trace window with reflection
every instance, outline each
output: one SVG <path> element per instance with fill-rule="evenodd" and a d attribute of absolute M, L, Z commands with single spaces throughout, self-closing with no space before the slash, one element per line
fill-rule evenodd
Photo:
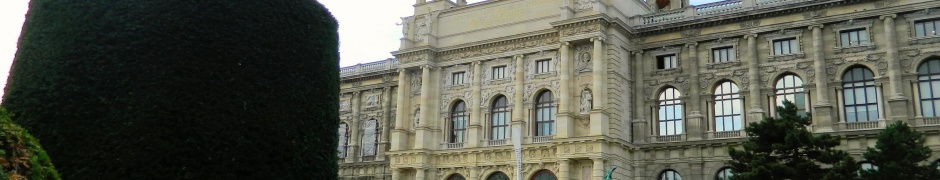
<path fill-rule="evenodd" d="M 462 101 L 457 101 L 453 106 L 451 110 L 451 116 L 450 129 L 450 133 L 448 143 L 463 143 L 466 139 L 467 119 L 465 103 Z"/>
<path fill-rule="evenodd" d="M 346 157 L 346 151 L 348 144 L 348 125 L 345 123 L 341 123 L 338 128 L 338 144 L 337 148 L 338 152 L 338 157 L 342 158 Z"/>
<path fill-rule="evenodd" d="M 533 175 L 531 179 L 534 180 L 557 180 L 557 177 L 551 172 L 547 170 L 540 170 Z"/>
<path fill-rule="evenodd" d="M 936 117 L 940 116 L 940 59 L 932 59 L 921 64 L 918 68 L 918 92 L 920 103 L 921 113 L 923 117 Z"/>
<path fill-rule="evenodd" d="M 683 130 L 683 106 L 680 98 L 681 94 L 676 88 L 668 88 L 660 93 L 659 98 L 658 112 L 659 134 L 661 136 L 682 134 Z"/>
<path fill-rule="evenodd" d="M 845 119 L 846 122 L 860 122 L 877 121 L 879 114 L 877 98 L 877 94 L 872 71 L 866 68 L 860 67 L 856 67 L 847 71 L 843 77 L 843 99 Z"/>
<path fill-rule="evenodd" d="M 933 36 L 937 36 L 938 35 L 937 30 L 940 29 L 940 19 L 928 19 L 926 20 L 921 20 L 915 21 L 914 32 L 915 30 L 915 37 L 920 38 Z"/>
<path fill-rule="evenodd" d="M 509 176 L 502 172 L 495 172 L 486 178 L 486 180 L 509 180 Z"/>
<path fill-rule="evenodd" d="M 491 134 L 490 139 L 495 140 L 506 139 L 508 134 L 509 122 L 509 113 L 507 104 L 507 100 L 505 96 L 499 96 L 492 102 L 491 117 Z"/>
<path fill-rule="evenodd" d="M 682 180 L 681 176 L 680 175 L 677 171 L 671 170 L 667 170 L 660 174 L 660 175 L 658 179 L 661 180 Z"/>
<path fill-rule="evenodd" d="M 718 173 L 715 178 L 717 180 L 731 180 L 733 173 L 732 169 L 730 167 L 726 167 L 726 168 L 721 169 Z"/>
<path fill-rule="evenodd" d="M 878 167 L 869 162 L 863 162 L 859 164 L 860 166 L 860 167 L 857 172 L 858 175 L 861 176 L 862 172 L 874 170 L 878 170 Z"/>
<path fill-rule="evenodd" d="M 364 132 L 362 136 L 362 156 L 376 156 L 377 136 L 377 132 L 378 125 L 377 120 L 373 119 L 364 122 L 363 127 Z"/>
<path fill-rule="evenodd" d="M 738 86 L 734 82 L 726 81 L 718 85 L 714 92 L 715 99 L 714 106 L 714 112 L 715 128 L 716 132 L 729 131 L 737 131 L 742 129 L 742 104 Z"/>
<path fill-rule="evenodd" d="M 775 86 L 775 106 L 783 106 L 783 102 L 787 100 L 795 104 L 797 108 L 797 113 L 802 116 L 807 116 L 807 105 L 805 93 L 804 94 L 803 80 L 797 76 L 793 75 L 785 75 L 776 81 Z"/>
<path fill-rule="evenodd" d="M 553 99 L 551 91 L 544 91 L 539 94 L 536 105 L 535 117 L 536 119 L 536 136 L 549 136 L 554 135 L 555 131 L 554 125 L 556 114 L 556 108 L 554 105 Z"/>

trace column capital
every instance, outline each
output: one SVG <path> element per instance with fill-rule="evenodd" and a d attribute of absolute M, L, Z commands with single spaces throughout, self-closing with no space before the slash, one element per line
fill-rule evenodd
<path fill-rule="evenodd" d="M 605 38 L 601 37 L 592 37 L 590 40 L 593 42 L 597 41 L 601 41 L 601 42 L 605 41 Z"/>
<path fill-rule="evenodd" d="M 403 74 L 407 72 L 408 70 L 403 68 L 399 68 L 398 70 L 397 68 L 397 71 L 399 74 Z"/>
<path fill-rule="evenodd" d="M 434 66 L 428 65 L 421 65 L 420 68 L 423 69 L 429 69 L 433 67 Z"/>
<path fill-rule="evenodd" d="M 524 55 L 520 55 L 522 54 L 518 55 L 514 55 L 513 58 L 517 59 L 521 59 L 524 58 Z"/>
<path fill-rule="evenodd" d="M 693 42 L 685 44 L 686 47 L 695 47 L 699 44 L 696 42 Z"/>
<path fill-rule="evenodd" d="M 634 55 L 636 55 L 644 53 L 644 50 L 635 50 L 630 52 Z"/>
<path fill-rule="evenodd" d="M 482 64 L 482 61 L 474 61 L 470 63 L 472 64 L 470 65 L 474 66 L 478 66 Z"/>
<path fill-rule="evenodd" d="M 758 36 L 758 34 L 747 34 L 743 36 L 745 39 L 753 38 L 757 38 Z"/>
<path fill-rule="evenodd" d="M 816 24 L 812 25 L 809 25 L 808 28 L 809 29 L 811 30 L 815 28 L 822 29 L 824 28 L 824 25 L 822 24 Z"/>
<path fill-rule="evenodd" d="M 353 95 L 357 95 L 360 94 L 360 91 L 355 91 L 351 92 Z"/>
<path fill-rule="evenodd" d="M 568 41 L 562 41 L 561 40 L 560 45 L 564 47 L 565 46 L 569 46 L 572 44 Z"/>
<path fill-rule="evenodd" d="M 879 17 L 879 19 L 884 20 L 886 20 L 888 18 L 892 19 L 892 20 L 898 16 L 895 14 L 886 14 L 888 15 L 883 15 Z"/>

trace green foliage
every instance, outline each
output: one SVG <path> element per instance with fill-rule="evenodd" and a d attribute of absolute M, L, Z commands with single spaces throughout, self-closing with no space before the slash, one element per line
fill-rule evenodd
<path fill-rule="evenodd" d="M 836 180 L 841 179 L 851 179 L 855 177 L 857 168 L 854 161 L 846 152 L 832 149 L 839 145 L 839 138 L 828 135 L 814 135 L 805 128 L 812 123 L 809 117 L 799 116 L 795 104 L 785 100 L 783 107 L 777 107 L 778 118 L 769 117 L 760 122 L 752 122 L 745 130 L 750 137 L 748 141 L 744 143 L 742 151 L 729 147 L 729 153 L 733 160 L 730 162 L 734 171 L 734 179 L 743 180 L 788 179 L 796 180 L 803 179 L 813 180 L 826 179 Z M 833 166 L 829 168 L 823 168 L 818 164 L 828 164 Z"/>
<path fill-rule="evenodd" d="M 905 123 L 901 121 L 897 121 L 888 126 L 878 134 L 878 140 L 875 148 L 868 148 L 863 156 L 879 168 L 870 170 L 862 171 L 861 175 L 865 179 L 902 179 L 925 180 L 933 180 L 940 179 L 940 171 L 938 171 L 936 162 L 929 164 L 923 164 L 930 157 L 931 151 L 925 144 L 925 139 L 922 133 L 916 131 Z"/>
<path fill-rule="evenodd" d="M 6 110 L 0 107 L 0 179 L 16 179 L 25 178 L 38 180 L 53 179 L 61 179 L 50 158 L 40 145 L 39 141 L 28 133 L 25 129 L 13 123 L 11 119 L 11 114 Z"/>
<path fill-rule="evenodd" d="M 339 91 L 337 22 L 323 6 L 312 0 L 226 0 L 220 1 L 148 0 L 97 1 L 85 0 L 31 0 L 2 105 L 15 114 L 12 119 L 44 142 L 44 146 L 64 179 L 334 179 L 337 175 L 336 153 Z"/>

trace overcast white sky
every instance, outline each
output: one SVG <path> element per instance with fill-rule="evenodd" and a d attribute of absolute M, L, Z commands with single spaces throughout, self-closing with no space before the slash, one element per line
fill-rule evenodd
<path fill-rule="evenodd" d="M 391 58 L 390 52 L 398 49 L 401 36 L 401 27 L 395 24 L 401 22 L 400 17 L 410 16 L 413 12 L 412 6 L 416 0 L 318 0 L 329 9 L 339 22 L 340 46 L 341 59 L 340 66 L 348 66 Z M 0 87 L 5 87 L 7 76 L 15 54 L 17 42 L 28 6 L 29 0 L 0 0 Z M 691 0 L 690 4 L 694 5 L 715 2 L 720 0 Z M 469 4 L 486 0 L 468 0 Z M 1 96 L 4 91 L 0 91 Z"/>

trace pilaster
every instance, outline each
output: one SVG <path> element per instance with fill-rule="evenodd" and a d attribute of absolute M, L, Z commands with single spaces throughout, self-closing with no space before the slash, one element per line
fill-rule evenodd
<path fill-rule="evenodd" d="M 830 89 L 829 89 L 827 69 L 825 60 L 823 35 L 822 32 L 823 25 L 813 25 L 808 27 L 812 30 L 813 42 L 813 52 L 815 76 L 815 87 L 816 102 L 814 106 L 812 115 L 815 122 L 813 122 L 813 130 L 817 132 L 832 132 L 833 130 L 832 106 L 829 101 Z"/>
<path fill-rule="evenodd" d="M 650 88 L 643 85 L 646 70 L 644 67 L 646 63 L 644 63 L 645 59 L 643 59 L 643 50 L 633 51 L 634 59 L 634 76 L 636 80 L 634 82 L 634 101 L 635 115 L 633 124 L 634 142 L 648 142 L 649 138 L 646 138 L 650 135 L 649 131 L 647 111 L 648 107 L 645 101 L 648 97 L 643 96 L 644 88 Z"/>
<path fill-rule="evenodd" d="M 571 47 L 569 42 L 560 42 L 560 67 L 559 71 L 560 75 L 559 90 L 559 101 L 558 111 L 556 119 L 558 126 L 556 126 L 556 138 L 568 138 L 573 136 L 573 127 L 572 118 L 570 115 L 571 100 L 572 94 L 571 85 L 572 81 L 571 54 Z"/>
<path fill-rule="evenodd" d="M 514 138 L 523 138 L 527 134 L 529 134 L 524 131 L 528 128 L 524 128 L 524 118 L 525 114 L 524 97 L 524 78 L 525 80 L 524 55 L 517 55 L 513 57 L 515 62 L 514 78 L 515 78 L 513 82 L 515 87 L 513 90 L 514 97 L 513 100 L 512 120 L 511 127 L 518 128 L 522 131 L 521 134 L 523 137 L 511 137 Z M 510 137 L 512 133 L 510 128 Z"/>
<path fill-rule="evenodd" d="M 391 115 L 391 97 L 392 87 L 385 87 L 382 94 L 383 98 L 382 107 L 383 114 L 382 119 L 380 125 L 382 128 L 381 132 L 379 132 L 381 136 L 377 148 L 376 161 L 384 161 L 386 158 L 385 154 L 386 150 L 390 143 L 390 139 Z"/>
<path fill-rule="evenodd" d="M 395 128 L 391 133 L 392 142 L 390 147 L 390 151 L 399 151 L 404 149 L 408 141 L 407 140 L 406 124 L 410 124 L 411 123 L 406 123 L 408 115 L 411 112 L 407 109 L 410 109 L 408 103 L 410 98 L 408 98 L 408 92 L 410 92 L 409 85 L 406 83 L 411 82 L 409 74 L 406 69 L 399 69 L 398 74 L 397 101 L 396 115 Z"/>
<path fill-rule="evenodd" d="M 401 170 L 395 168 L 391 168 L 391 180 L 401 180 Z"/>
<path fill-rule="evenodd" d="M 590 114 L 590 135 L 607 135 L 609 130 L 609 116 L 606 111 L 607 99 L 607 90 L 606 77 L 607 71 L 606 62 L 606 55 L 604 39 L 599 37 L 591 38 L 592 43 L 593 41 L 592 66 L 592 89 L 591 89 L 593 104 Z"/>
<path fill-rule="evenodd" d="M 592 159 L 593 163 L 593 166 L 592 179 L 603 179 L 605 171 L 605 163 L 603 158 L 594 158 Z"/>
<path fill-rule="evenodd" d="M 701 109 L 699 105 L 700 99 L 700 93 L 692 92 L 686 92 L 685 95 L 689 95 L 692 100 L 688 103 L 687 103 L 690 110 L 690 113 L 688 117 L 687 127 L 688 135 L 687 133 L 688 140 L 699 140 L 703 139 L 703 129 L 702 116 Z M 698 87 L 699 81 L 694 79 L 698 79 L 697 78 L 699 73 L 699 61 L 697 49 L 697 43 L 690 43 L 685 45 L 688 49 L 689 57 L 688 62 L 690 65 L 691 73 L 691 77 L 695 78 L 690 82 L 690 87 Z"/>
<path fill-rule="evenodd" d="M 558 161 L 559 168 L 559 172 L 557 175 L 558 179 L 570 179 L 570 161 L 567 159 L 562 159 Z"/>
<path fill-rule="evenodd" d="M 471 97 L 467 98 L 468 104 L 467 108 L 470 108 L 470 112 L 468 132 L 468 137 L 467 147 L 478 147 L 481 141 L 480 137 L 484 137 L 481 132 L 482 128 L 481 123 L 483 121 L 481 107 L 479 106 L 473 106 L 479 103 L 482 99 L 481 91 L 483 74 L 481 65 L 482 66 L 480 61 L 476 61 L 472 63 L 472 71 L 471 84 L 472 82 L 471 91 Z"/>
<path fill-rule="evenodd" d="M 419 180 L 427 179 L 426 176 L 426 169 L 424 168 L 416 168 L 416 172 L 415 179 L 421 179 Z"/>
<path fill-rule="evenodd" d="M 887 96 L 888 106 L 888 114 L 893 117 L 887 118 L 889 122 L 893 120 L 908 120 L 908 100 L 902 88 L 902 66 L 900 65 L 899 52 L 897 41 L 898 41 L 895 23 L 896 14 L 886 15 L 880 16 L 880 19 L 884 21 L 886 44 L 886 60 L 888 63 L 889 87 L 891 90 L 891 95 Z"/>
<path fill-rule="evenodd" d="M 360 118 L 361 104 L 361 93 L 358 91 L 352 93 L 351 103 L 352 109 L 352 122 L 348 123 L 349 131 L 349 135 L 348 139 L 346 155 L 345 162 L 349 163 L 356 162 L 359 157 L 360 152 L 359 152 L 360 126 L 361 126 L 359 116 Z"/>
<path fill-rule="evenodd" d="M 748 58 L 749 62 L 748 71 L 748 82 L 749 80 L 748 89 L 749 94 L 748 97 L 750 106 L 746 120 L 752 122 L 762 121 L 764 111 L 761 106 L 760 83 L 760 75 L 759 66 L 760 62 L 758 54 L 757 39 L 756 33 L 751 35 L 746 35 L 745 37 L 748 41 Z"/>
<path fill-rule="evenodd" d="M 430 129 L 430 122 L 433 116 L 433 112 L 431 104 L 431 100 L 432 96 L 431 91 L 431 86 L 432 82 L 431 75 L 431 65 L 425 65 L 421 67 L 422 71 L 420 109 L 419 124 L 415 131 L 416 131 L 414 149 L 427 149 L 433 141 L 433 134 Z"/>

